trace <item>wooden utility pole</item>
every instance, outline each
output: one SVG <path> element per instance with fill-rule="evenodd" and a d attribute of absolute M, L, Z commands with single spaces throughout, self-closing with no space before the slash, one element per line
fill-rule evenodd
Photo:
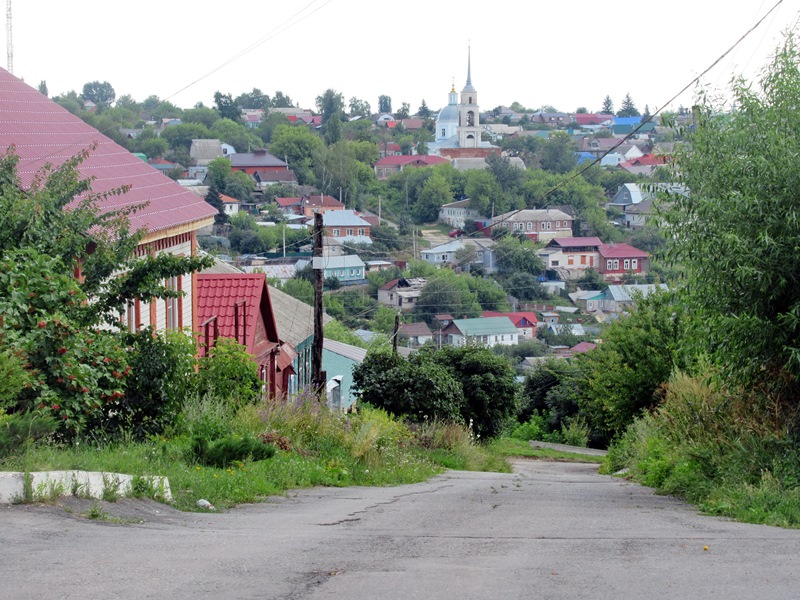
<path fill-rule="evenodd" d="M 314 340 L 312 350 L 312 385 L 315 395 L 322 400 L 326 392 L 326 378 L 322 368 L 323 346 L 324 337 L 323 324 L 323 293 L 324 275 L 323 252 L 323 217 L 321 213 L 317 213 L 314 218 L 312 267 L 314 275 Z"/>
<path fill-rule="evenodd" d="M 400 317 L 399 313 L 395 315 L 394 330 L 393 329 L 392 343 L 393 353 L 397 354 L 398 345 L 398 341 L 400 321 Z"/>

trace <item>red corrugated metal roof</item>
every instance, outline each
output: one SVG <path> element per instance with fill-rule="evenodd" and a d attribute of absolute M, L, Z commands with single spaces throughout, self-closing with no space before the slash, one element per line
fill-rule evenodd
<path fill-rule="evenodd" d="M 624 243 L 612 243 L 599 246 L 599 254 L 604 258 L 647 258 L 647 253 L 643 251 Z"/>
<path fill-rule="evenodd" d="M 575 247 L 596 246 L 602 245 L 602 241 L 597 237 L 573 237 L 569 238 L 555 238 L 548 243 L 548 246 L 555 246 L 557 245 L 563 248 Z"/>
<path fill-rule="evenodd" d="M 666 155 L 645 154 L 645 155 L 630 160 L 619 165 L 621 167 L 650 166 L 656 166 L 666 164 L 670 161 L 670 157 Z"/>
<path fill-rule="evenodd" d="M 201 197 L 182 187 L 60 106 L 3 69 L 0 69 L 0 150 L 14 146 L 19 157 L 18 175 L 21 185 L 26 188 L 30 186 L 39 170 L 47 164 L 58 165 L 96 144 L 96 148 L 79 167 L 81 177 L 93 177 L 92 190 L 99 194 L 124 186 L 131 188 L 126 194 L 108 197 L 99 204 L 101 211 L 115 210 L 150 203 L 129 218 L 134 229 L 145 229 L 152 232 L 201 221 L 214 216 L 216 210 Z"/>
<path fill-rule="evenodd" d="M 523 312 L 525 311 L 511 312 L 484 311 L 482 317 L 499 317 L 503 316 L 509 318 L 514 323 L 515 327 L 520 327 L 523 319 L 527 319 L 531 325 L 535 326 L 538 322 L 535 312 Z"/>
<path fill-rule="evenodd" d="M 237 338 L 235 330 L 236 318 L 235 305 L 241 301 L 245 301 L 246 320 L 245 345 L 252 354 L 259 312 L 263 315 L 269 341 L 278 342 L 278 336 L 265 275 L 261 273 L 257 274 L 197 274 L 197 308 L 198 326 L 215 316 L 220 337 Z M 245 321 L 240 312 L 238 338 L 241 344 Z"/>

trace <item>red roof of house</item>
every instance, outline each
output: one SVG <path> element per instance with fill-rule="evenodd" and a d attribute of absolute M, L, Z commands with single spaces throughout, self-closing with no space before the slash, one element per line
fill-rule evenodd
<path fill-rule="evenodd" d="M 281 207 L 285 208 L 291 206 L 299 205 L 303 197 L 276 197 L 275 202 Z"/>
<path fill-rule="evenodd" d="M 130 216 L 131 227 L 136 230 L 145 229 L 152 232 L 197 222 L 205 222 L 218 212 L 200 196 L 179 185 L 71 113 L 3 69 L 0 69 L 0 148 L 4 149 L 14 146 L 19 157 L 18 176 L 23 189 L 30 187 L 36 175 L 46 164 L 59 165 L 96 143 L 96 147 L 79 167 L 80 176 L 93 178 L 92 189 L 97 195 L 124 186 L 131 186 L 125 194 L 108 196 L 98 204 L 101 211 L 118 210 L 150 203 Z"/>
<path fill-rule="evenodd" d="M 240 312 L 238 338 L 241 342 L 244 332 L 247 349 L 252 355 L 256 339 L 257 322 L 259 313 L 263 316 L 267 332 L 267 338 L 272 345 L 277 345 L 279 341 L 277 329 L 272 309 L 266 277 L 263 273 L 253 274 L 227 273 L 229 274 L 197 274 L 197 320 L 199 326 L 215 316 L 220 337 L 237 338 L 235 330 L 236 320 L 236 304 L 241 301 L 245 302 L 244 311 Z"/>
<path fill-rule="evenodd" d="M 484 317 L 508 317 L 517 328 L 527 326 L 523 324 L 525 318 L 531 325 L 535 326 L 538 322 L 535 312 L 508 312 L 488 311 L 484 311 L 482 315 Z"/>
<path fill-rule="evenodd" d="M 403 119 L 401 122 L 405 128 L 410 130 L 421 129 L 424 125 L 424 120 L 419 118 L 409 118 L 407 119 Z"/>
<path fill-rule="evenodd" d="M 646 258 L 648 257 L 647 253 L 643 251 L 624 243 L 611 243 L 602 245 L 599 248 L 599 254 L 604 258 Z"/>
<path fill-rule="evenodd" d="M 600 124 L 604 122 L 612 120 L 615 116 L 611 115 L 597 114 L 585 113 L 578 113 L 574 115 L 575 121 L 580 125 Z"/>
<path fill-rule="evenodd" d="M 329 195 L 312 195 L 305 198 L 304 203 L 306 206 L 317 207 L 321 207 L 335 209 L 335 208 L 344 209 L 345 205 L 335 198 Z"/>
<path fill-rule="evenodd" d="M 400 325 L 399 332 L 400 335 L 409 336 L 432 336 L 431 330 L 425 322 L 419 322 L 417 323 L 404 323 Z"/>
<path fill-rule="evenodd" d="M 395 142 L 389 142 L 385 146 L 381 142 L 380 147 L 386 152 L 401 152 L 401 146 Z"/>
<path fill-rule="evenodd" d="M 670 161 L 671 157 L 666 155 L 645 154 L 645 155 L 630 160 L 620 164 L 619 167 L 653 166 L 656 166 L 666 164 Z"/>
<path fill-rule="evenodd" d="M 383 290 L 389 290 L 394 289 L 397 285 L 399 281 L 399 279 L 394 279 L 387 282 L 378 289 Z"/>
<path fill-rule="evenodd" d="M 386 127 L 392 129 L 396 128 L 397 124 L 397 121 L 391 120 L 393 121 L 386 121 L 385 123 Z"/>
<path fill-rule="evenodd" d="M 576 353 L 584 353 L 594 349 L 597 347 L 597 344 L 590 342 L 581 342 L 570 349 L 571 352 Z"/>
<path fill-rule="evenodd" d="M 571 237 L 569 238 L 555 238 L 548 243 L 548 246 L 559 246 L 563 248 L 593 246 L 598 246 L 602 245 L 602 241 L 597 237 Z"/>
<path fill-rule="evenodd" d="M 220 194 L 220 197 L 223 203 L 235 204 L 239 204 L 240 200 L 237 199 L 226 195 L 224 194 Z"/>
<path fill-rule="evenodd" d="M 288 169 L 281 169 L 279 170 L 255 170 L 254 177 L 258 177 L 261 182 L 295 182 L 297 181 L 295 173 Z"/>
<path fill-rule="evenodd" d="M 433 165 L 447 162 L 447 159 L 438 156 L 422 155 L 395 155 L 381 158 L 374 166 L 403 166 L 411 164 L 426 165 Z"/>

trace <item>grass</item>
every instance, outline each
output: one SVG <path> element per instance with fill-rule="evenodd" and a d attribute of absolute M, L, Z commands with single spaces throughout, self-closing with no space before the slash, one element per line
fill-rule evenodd
<path fill-rule="evenodd" d="M 489 444 L 490 451 L 499 456 L 511 458 L 516 457 L 533 458 L 545 460 L 564 462 L 574 462 L 603 464 L 603 457 L 566 452 L 548 449 L 533 448 L 529 442 L 509 437 L 503 437 L 493 441 Z"/>
<path fill-rule="evenodd" d="M 237 504 L 254 502 L 295 489 L 316 486 L 381 486 L 422 482 L 448 468 L 510 472 L 510 466 L 503 456 L 482 445 L 476 444 L 463 426 L 435 423 L 415 431 L 380 410 L 364 409 L 357 415 L 335 415 L 304 398 L 291 403 L 245 407 L 236 414 L 216 409 L 207 397 L 200 402 L 204 411 L 195 406 L 186 407 L 180 436 L 153 438 L 144 442 L 112 442 L 74 445 L 40 444 L 28 447 L 23 453 L 0 460 L 0 469 L 24 471 L 77 469 L 132 474 L 134 478 L 136 496 L 161 499 L 154 486 L 148 484 L 150 476 L 166 476 L 169 480 L 174 506 L 180 510 L 197 511 L 196 500 L 207 499 L 220 510 Z M 199 434 L 215 440 L 225 436 L 257 436 L 276 447 L 274 455 L 264 460 L 243 456 L 220 467 L 202 464 L 194 456 L 193 441 Z M 106 482 L 103 500 L 115 501 L 118 489 L 113 482 Z"/>

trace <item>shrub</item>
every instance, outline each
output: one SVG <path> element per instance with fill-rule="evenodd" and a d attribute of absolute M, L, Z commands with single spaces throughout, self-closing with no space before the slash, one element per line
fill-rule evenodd
<path fill-rule="evenodd" d="M 201 394 L 210 393 L 225 397 L 233 406 L 238 407 L 255 402 L 259 396 L 261 389 L 261 382 L 258 376 L 258 367 L 242 345 L 229 338 L 219 338 L 211 351 L 199 360 L 199 381 L 198 386 Z"/>
<path fill-rule="evenodd" d="M 0 458 L 4 457 L 24 449 L 28 444 L 47 437 L 55 432 L 57 425 L 52 417 L 44 416 L 34 412 L 26 413 L 5 414 L 0 408 Z"/>
<path fill-rule="evenodd" d="M 268 445 L 261 440 L 248 436 L 243 437 L 231 435 L 210 442 L 204 437 L 196 436 L 192 439 L 191 452 L 195 461 L 201 464 L 220 468 L 224 468 L 236 461 L 244 461 L 250 459 L 254 461 L 265 460 L 275 455 L 275 446 Z"/>

